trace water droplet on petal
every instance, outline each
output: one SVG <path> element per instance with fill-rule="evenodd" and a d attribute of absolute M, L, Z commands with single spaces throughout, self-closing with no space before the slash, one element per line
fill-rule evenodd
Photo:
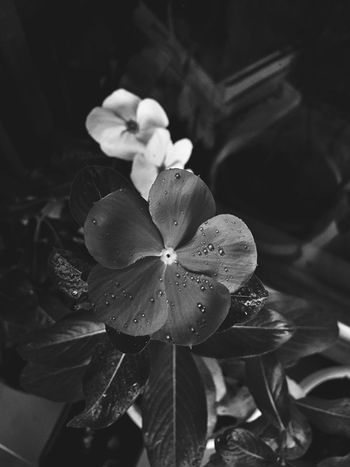
<path fill-rule="evenodd" d="M 178 273 L 176 273 L 176 277 L 179 278 L 182 276 Z"/>
<path fill-rule="evenodd" d="M 189 329 L 191 333 L 195 333 L 196 331 L 194 327 L 192 326 L 191 325 Z"/>
<path fill-rule="evenodd" d="M 206 289 L 204 285 L 201 285 L 200 288 L 201 291 L 205 291 Z"/>
<path fill-rule="evenodd" d="M 224 256 L 225 254 L 225 252 L 223 248 L 221 246 L 218 251 L 220 256 Z"/>
<path fill-rule="evenodd" d="M 210 243 L 209 245 L 208 243 L 208 249 L 209 251 L 213 251 L 214 249 L 214 245 Z"/>
<path fill-rule="evenodd" d="M 91 221 L 95 226 L 97 224 L 97 220 L 96 219 L 92 219 Z"/>
<path fill-rule="evenodd" d="M 109 305 L 109 301 L 106 300 L 105 303 L 106 307 L 107 306 Z"/>
<path fill-rule="evenodd" d="M 138 321 L 135 317 L 135 319 L 133 319 L 133 321 L 135 324 L 139 322 Z"/>
<path fill-rule="evenodd" d="M 156 300 L 152 297 L 148 300 L 152 303 L 156 302 L 154 301 Z"/>
<path fill-rule="evenodd" d="M 180 179 L 181 177 L 180 173 L 176 173 L 175 176 L 176 179 Z"/>
<path fill-rule="evenodd" d="M 170 334 L 166 334 L 165 337 L 165 338 L 168 342 L 172 341 L 172 338 Z"/>

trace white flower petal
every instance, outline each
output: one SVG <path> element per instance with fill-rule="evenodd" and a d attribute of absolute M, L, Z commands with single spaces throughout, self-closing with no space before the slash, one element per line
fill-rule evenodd
<path fill-rule="evenodd" d="M 91 111 L 87 117 L 86 122 L 86 126 L 87 130 L 94 140 L 100 143 L 103 133 L 107 130 L 115 128 L 121 129 L 125 129 L 125 124 L 123 120 L 118 117 L 111 111 L 100 107 L 96 107 Z"/>
<path fill-rule="evenodd" d="M 174 144 L 168 147 L 168 149 L 165 160 L 165 164 L 167 168 L 184 168 L 190 157 L 192 152 L 193 146 L 192 142 L 188 139 L 185 138 L 178 141 Z"/>
<path fill-rule="evenodd" d="M 117 114 L 118 116 L 126 121 L 129 120 L 135 120 L 136 122 L 137 109 L 141 100 L 139 97 L 123 89 L 119 89 L 115 91 L 103 101 L 103 107 L 111 110 Z"/>
<path fill-rule="evenodd" d="M 112 128 L 105 131 L 102 136 L 100 142 L 101 150 L 106 154 L 111 157 L 115 157 L 126 160 L 133 160 L 135 154 L 139 153 L 143 153 L 145 150 L 145 145 L 138 140 L 135 135 L 127 131 L 120 126 L 118 127 Z"/>
<path fill-rule="evenodd" d="M 148 98 L 141 101 L 137 109 L 137 122 L 139 125 L 141 131 L 148 130 L 155 127 L 166 128 L 169 123 L 168 118 L 164 110 L 158 102 L 153 99 Z"/>
<path fill-rule="evenodd" d="M 164 164 L 166 155 L 169 145 L 172 145 L 169 131 L 162 128 L 157 128 L 154 132 L 147 145 L 145 155 L 146 160 L 156 166 L 160 167 Z"/>
<path fill-rule="evenodd" d="M 158 170 L 156 166 L 147 160 L 145 158 L 142 154 L 137 154 L 134 158 L 131 172 L 130 176 L 133 183 L 144 199 L 148 200 L 148 197 L 150 189 L 158 175 Z"/>

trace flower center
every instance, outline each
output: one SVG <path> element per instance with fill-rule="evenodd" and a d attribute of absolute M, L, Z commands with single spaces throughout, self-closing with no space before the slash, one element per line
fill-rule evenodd
<path fill-rule="evenodd" d="M 177 259 L 177 255 L 174 250 L 173 248 L 164 248 L 161 253 L 160 258 L 166 265 L 170 265 L 174 263 Z"/>
<path fill-rule="evenodd" d="M 128 120 L 127 122 L 126 120 L 126 128 L 128 132 L 133 133 L 137 133 L 139 129 L 138 123 L 136 121 L 132 120 Z"/>

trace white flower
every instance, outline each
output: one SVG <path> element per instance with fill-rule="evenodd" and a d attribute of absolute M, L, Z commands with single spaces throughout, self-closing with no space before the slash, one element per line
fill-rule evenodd
<path fill-rule="evenodd" d="M 135 186 L 144 198 L 148 199 L 149 190 L 157 177 L 160 171 L 167 169 L 174 168 L 183 169 L 190 158 L 193 146 L 189 139 L 182 139 L 173 144 L 171 140 L 169 131 L 162 129 L 156 129 L 153 135 L 147 144 L 145 152 L 138 154 L 134 157 L 131 174 L 131 178 Z"/>
<path fill-rule="evenodd" d="M 168 118 L 164 110 L 157 101 L 149 98 L 141 100 L 139 97 L 123 89 L 119 89 L 114 92 L 104 100 L 102 107 L 97 107 L 92 110 L 88 116 L 86 122 L 86 126 L 89 133 L 95 141 L 99 143 L 102 151 L 108 156 L 117 157 L 126 160 L 132 160 L 135 154 L 144 152 L 145 146 L 157 128 L 166 128 L 169 123 Z"/>

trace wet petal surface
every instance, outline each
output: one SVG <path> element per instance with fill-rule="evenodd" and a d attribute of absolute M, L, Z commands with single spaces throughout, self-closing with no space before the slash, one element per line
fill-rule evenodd
<path fill-rule="evenodd" d="M 162 237 L 152 221 L 147 208 L 147 203 L 136 192 L 123 188 L 108 195 L 94 204 L 87 217 L 84 225 L 85 243 L 87 248 L 96 261 L 107 268 L 120 269 L 125 267 L 146 256 L 159 256 L 163 248 Z"/>
<path fill-rule="evenodd" d="M 175 169 L 170 169 L 161 172 L 158 176 L 150 191 L 149 198 L 149 209 L 154 222 L 162 233 L 166 247 L 175 248 L 190 239 L 195 233 L 200 224 L 215 214 L 216 207 L 214 199 L 208 187 L 200 178 L 185 170 Z"/>
<path fill-rule="evenodd" d="M 134 336 L 147 335 L 156 332 L 167 320 L 168 308 L 164 291 L 164 275 L 165 265 L 157 258 L 146 258 L 125 269 L 121 270 L 111 270 L 98 265 L 93 268 L 88 278 L 89 297 L 94 306 L 94 310 L 99 320 L 103 321 L 111 327 L 121 332 Z"/>
<path fill-rule="evenodd" d="M 181 345 L 194 345 L 203 342 L 216 331 L 227 315 L 231 302 L 229 293 L 227 289 L 216 281 L 206 276 L 193 274 L 187 271 L 179 264 L 173 264 L 166 267 L 165 276 L 165 287 L 167 300 L 169 301 L 169 309 L 168 318 L 165 324 L 152 338 L 171 343 Z"/>
<path fill-rule="evenodd" d="M 239 289 L 252 275 L 257 265 L 257 255 L 255 243 L 252 235 L 250 231 L 243 221 L 232 215 L 219 215 L 202 224 L 193 239 L 186 245 L 177 251 L 179 261 L 186 269 L 197 272 L 209 275 L 227 287 L 231 293 Z"/>

